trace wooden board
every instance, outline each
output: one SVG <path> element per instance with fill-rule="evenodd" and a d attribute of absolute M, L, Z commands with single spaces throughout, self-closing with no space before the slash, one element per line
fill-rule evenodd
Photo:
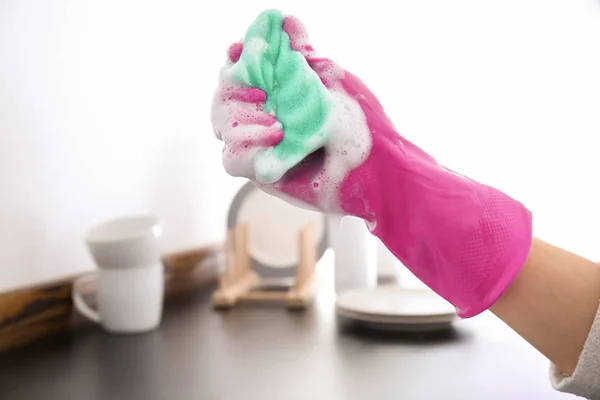
<path fill-rule="evenodd" d="M 71 300 L 71 291 L 72 283 L 76 277 L 71 277 L 65 279 L 49 282 L 4 293 L 0 293 L 0 352 L 27 344 L 48 336 L 71 329 L 77 324 L 73 317 L 73 306 Z M 223 249 L 221 244 L 164 256 L 165 270 L 165 297 L 167 301 L 172 298 L 192 292 L 202 286 L 215 283 L 218 278 Z M 79 319 L 80 323 L 87 320 Z"/>

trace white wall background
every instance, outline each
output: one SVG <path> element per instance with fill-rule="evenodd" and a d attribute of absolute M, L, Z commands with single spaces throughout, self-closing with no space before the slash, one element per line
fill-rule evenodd
<path fill-rule="evenodd" d="M 596 0 L 433 0 L 307 1 L 276 0 L 184 1 L 4 0 L 0 2 L 0 291 L 93 268 L 81 240 L 91 222 L 129 212 L 156 211 L 165 218 L 165 252 L 220 241 L 229 201 L 242 182 L 226 176 L 220 165 L 220 144 L 213 138 L 209 120 L 210 99 L 227 44 L 241 36 L 255 15 L 264 8 L 277 7 L 302 18 L 309 27 L 316 48 L 363 78 L 384 103 L 400 131 L 449 167 L 497 187 L 522 200 L 534 211 L 536 235 L 591 258 L 600 258 L 600 194 L 597 189 L 600 170 L 597 144 L 600 128 L 600 2 Z"/>

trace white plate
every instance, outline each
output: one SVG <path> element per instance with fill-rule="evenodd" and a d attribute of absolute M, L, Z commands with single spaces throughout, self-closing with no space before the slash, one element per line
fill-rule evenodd
<path fill-rule="evenodd" d="M 314 223 L 316 230 L 317 254 L 317 260 L 321 258 L 327 248 L 327 226 L 325 216 L 321 213 L 293 206 L 278 198 L 267 194 L 257 188 L 250 182 L 241 188 L 231 204 L 228 217 L 228 224 L 229 228 L 241 223 L 248 223 L 248 247 L 254 270 L 263 277 L 282 278 L 295 276 L 298 260 L 298 232 L 309 223 Z"/>
<path fill-rule="evenodd" d="M 408 322 L 396 321 L 390 321 L 384 322 L 367 319 L 362 315 L 356 315 L 344 312 L 338 309 L 338 321 L 343 324 L 357 322 L 364 326 L 374 329 L 383 331 L 400 332 L 418 332 L 422 333 L 435 331 L 446 330 L 451 327 L 455 318 L 443 320 L 443 321 L 418 322 L 412 321 Z"/>
<path fill-rule="evenodd" d="M 406 324 L 436 324 L 454 321 L 456 314 L 455 308 L 432 291 L 423 289 L 404 289 L 396 287 L 381 287 L 376 289 L 368 290 L 363 289 L 344 292 L 337 296 L 336 305 L 338 313 L 348 318 L 377 323 Z"/>
<path fill-rule="evenodd" d="M 416 325 L 439 324 L 445 324 L 453 322 L 456 318 L 456 315 L 444 315 L 424 317 L 407 317 L 399 316 L 395 317 L 387 316 L 373 315 L 353 312 L 342 308 L 337 308 L 336 310 L 338 315 L 349 319 L 376 324 L 403 325 Z"/>

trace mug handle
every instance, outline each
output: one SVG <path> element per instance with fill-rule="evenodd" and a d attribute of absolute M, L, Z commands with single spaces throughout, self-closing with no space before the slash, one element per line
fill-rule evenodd
<path fill-rule="evenodd" d="M 96 280 L 96 273 L 90 273 L 85 275 L 81 276 L 74 281 L 72 289 L 72 300 L 74 304 L 76 309 L 84 316 L 96 323 L 99 323 L 101 319 L 98 311 L 92 309 L 83 299 L 81 293 L 81 289 L 84 285 Z"/>

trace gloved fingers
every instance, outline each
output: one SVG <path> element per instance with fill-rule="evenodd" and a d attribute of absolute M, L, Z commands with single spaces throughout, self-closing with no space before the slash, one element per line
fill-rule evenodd
<path fill-rule="evenodd" d="M 308 33 L 304 25 L 300 20 L 293 16 L 288 16 L 284 18 L 283 29 L 289 36 L 291 48 L 295 51 L 300 52 L 306 59 L 317 57 L 316 52 L 312 46 Z"/>
<path fill-rule="evenodd" d="M 339 81 L 343 76 L 344 70 L 331 60 L 323 57 L 319 57 L 312 44 L 308 33 L 304 25 L 300 20 L 293 16 L 287 16 L 284 20 L 283 29 L 289 36 L 292 49 L 302 54 L 305 58 L 310 66 L 317 74 L 325 86 L 331 89 L 334 88 Z"/>
<path fill-rule="evenodd" d="M 233 63 L 236 63 L 239 59 L 243 50 L 243 44 L 240 40 L 240 42 L 237 42 L 230 45 L 227 52 L 229 61 Z"/>
<path fill-rule="evenodd" d="M 230 84 L 222 81 L 215 95 L 212 111 L 212 119 L 214 132 L 217 137 L 224 142 L 222 158 L 225 169 L 230 175 L 255 179 L 253 160 L 261 152 L 278 144 L 284 138 L 281 123 L 272 115 L 263 110 L 263 106 L 266 96 L 261 89 L 247 88 Z"/>

